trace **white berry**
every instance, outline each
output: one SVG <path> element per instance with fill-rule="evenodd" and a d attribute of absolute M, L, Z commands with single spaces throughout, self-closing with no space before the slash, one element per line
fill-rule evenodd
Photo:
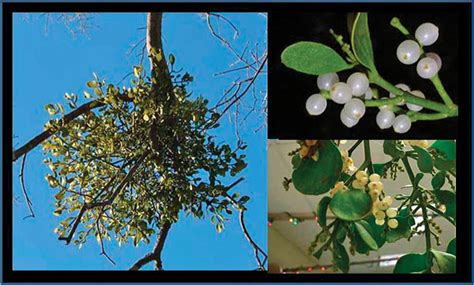
<path fill-rule="evenodd" d="M 365 100 L 369 100 L 373 98 L 373 93 L 371 88 L 369 87 L 366 92 L 365 91 L 364 98 Z"/>
<path fill-rule="evenodd" d="M 306 108 L 309 114 L 312 115 L 316 116 L 322 114 L 325 110 L 327 106 L 327 101 L 322 95 L 318 94 L 313 94 L 307 99 L 306 104 Z"/>
<path fill-rule="evenodd" d="M 347 84 L 348 84 L 352 91 L 352 95 L 359 97 L 360 96 L 364 95 L 369 87 L 369 81 L 367 77 L 364 73 L 357 72 L 352 74 L 351 74 L 347 80 Z"/>
<path fill-rule="evenodd" d="M 412 40 L 405 40 L 398 46 L 397 51 L 397 58 L 404 64 L 409 65 L 414 63 L 419 59 L 420 55 L 420 48 L 417 42 L 416 42 Z"/>
<path fill-rule="evenodd" d="M 369 176 L 369 180 L 372 182 L 380 182 L 381 177 L 380 176 L 379 174 L 375 173 L 374 173 Z"/>
<path fill-rule="evenodd" d="M 421 106 L 409 103 L 407 103 L 407 108 L 412 111 L 418 112 L 422 110 L 424 108 Z M 417 97 L 424 98 L 425 98 L 425 96 L 421 91 L 417 90 L 412 90 L 414 91 L 409 92 L 413 95 Z"/>
<path fill-rule="evenodd" d="M 403 91 L 408 92 L 410 91 L 410 87 L 408 85 L 401 83 L 398 84 L 394 86 Z M 390 98 L 395 98 L 397 95 L 393 93 L 390 92 L 389 95 Z M 405 104 L 404 100 L 400 102 L 395 105 L 401 106 Z"/>
<path fill-rule="evenodd" d="M 340 118 L 342 123 L 349 128 L 350 128 L 354 126 L 358 123 L 359 120 L 357 119 L 355 119 L 347 115 L 344 109 L 343 109 L 340 114 Z"/>
<path fill-rule="evenodd" d="M 433 44 L 437 41 L 439 34 L 439 30 L 437 26 L 431 23 L 426 23 L 422 24 L 417 28 L 415 32 L 415 36 L 419 43 L 425 46 L 428 46 Z"/>
<path fill-rule="evenodd" d="M 363 101 L 359 99 L 353 97 L 350 101 L 345 104 L 343 109 L 345 110 L 344 112 L 349 116 L 353 118 L 358 120 L 364 116 L 365 112 L 365 105 Z"/>
<path fill-rule="evenodd" d="M 427 79 L 431 78 L 437 74 L 438 70 L 439 70 L 438 65 L 434 59 L 430 57 L 426 57 L 422 59 L 417 63 L 417 72 L 419 76 L 425 79 Z"/>
<path fill-rule="evenodd" d="M 379 111 L 376 117 L 376 122 L 380 129 L 385 129 L 390 128 L 393 124 L 395 117 L 395 115 L 393 111 L 385 109 Z"/>
<path fill-rule="evenodd" d="M 339 78 L 337 74 L 338 73 L 327 73 L 329 74 L 325 74 L 318 76 L 317 81 L 317 85 L 320 91 L 321 90 L 327 90 L 329 91 L 334 84 L 338 82 L 339 82 Z"/>
<path fill-rule="evenodd" d="M 429 52 L 430 53 L 426 53 L 425 56 L 433 59 L 436 61 L 438 67 L 438 71 L 440 70 L 442 66 L 442 62 L 441 58 L 437 53 Z"/>
<path fill-rule="evenodd" d="M 331 87 L 331 97 L 334 102 L 340 104 L 344 104 L 348 102 L 351 98 L 352 96 L 351 91 L 352 93 L 351 89 L 347 84 L 342 82 L 338 82 Z"/>
<path fill-rule="evenodd" d="M 395 219 L 389 219 L 387 223 L 388 226 L 392 229 L 394 229 L 398 227 L 398 221 Z"/>
<path fill-rule="evenodd" d="M 398 115 L 394 120 L 393 124 L 393 128 L 396 133 L 406 133 L 411 127 L 411 122 L 408 116 L 406 115 Z"/>

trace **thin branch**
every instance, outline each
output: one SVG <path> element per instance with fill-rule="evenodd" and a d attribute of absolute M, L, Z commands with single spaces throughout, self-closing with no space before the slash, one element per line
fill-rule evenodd
<path fill-rule="evenodd" d="M 103 240 L 101 232 L 99 223 L 99 219 L 97 219 L 96 224 L 99 237 L 100 244 L 101 248 L 101 252 L 100 255 L 104 255 L 114 266 L 116 265 L 115 261 L 108 255 L 105 249 L 103 242 Z"/>
<path fill-rule="evenodd" d="M 29 217 L 34 218 L 35 216 L 32 206 L 33 205 L 30 199 L 27 191 L 25 186 L 24 177 L 24 170 L 26 161 L 27 153 L 25 153 L 23 157 L 20 174 L 19 175 L 22 188 L 22 191 L 29 210 L 31 214 L 23 218 L 24 219 L 31 218 Z"/>
<path fill-rule="evenodd" d="M 163 270 L 161 255 L 167 236 L 172 224 L 169 222 L 165 222 L 161 229 L 156 241 L 153 251 L 151 253 L 147 253 L 144 257 L 135 262 L 129 270 L 132 271 L 139 271 L 142 267 L 150 262 L 154 261 L 156 262 L 155 267 L 156 270 Z"/>

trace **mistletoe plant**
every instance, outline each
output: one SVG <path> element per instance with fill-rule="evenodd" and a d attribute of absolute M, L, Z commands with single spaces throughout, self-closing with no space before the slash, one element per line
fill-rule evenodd
<path fill-rule="evenodd" d="M 317 116 L 323 113 L 327 106 L 327 100 L 331 99 L 338 104 L 345 104 L 339 116 L 343 124 L 349 128 L 355 126 L 364 115 L 366 107 L 376 107 L 380 109 L 375 120 L 380 129 L 392 128 L 397 133 L 404 133 L 408 132 L 413 122 L 424 120 L 438 120 L 458 116 L 458 107 L 452 100 L 445 89 L 438 75 L 442 64 L 441 59 L 436 53 L 431 52 L 425 53 L 423 47 L 429 46 L 436 42 L 439 34 L 438 27 L 431 23 L 423 23 L 417 29 L 413 37 L 397 18 L 392 18 L 391 25 L 397 29 L 408 38 L 398 46 L 396 55 L 401 63 L 408 65 L 417 63 L 416 69 L 419 76 L 432 82 L 443 102 L 441 103 L 425 98 L 425 94 L 419 90 L 412 90 L 406 84 L 400 83 L 395 85 L 389 82 L 382 77 L 376 67 L 369 30 L 367 13 L 358 13 L 352 23 L 351 40 L 350 44 L 344 42 L 343 37 L 330 30 L 345 55 L 344 59 L 337 52 L 322 43 L 303 41 L 288 46 L 283 52 L 281 57 L 283 64 L 290 68 L 302 73 L 318 76 L 317 83 L 320 92 L 309 97 L 306 102 L 306 108 L 309 114 Z M 345 82 L 340 82 L 337 72 L 357 68 L 357 72 L 352 73 Z M 389 93 L 388 97 L 382 97 L 377 87 Z M 427 108 L 430 112 L 419 112 Z"/>
<path fill-rule="evenodd" d="M 410 239 L 415 235 L 424 235 L 426 247 L 423 253 L 409 253 L 401 257 L 395 266 L 394 273 L 456 273 L 456 238 L 451 239 L 445 251 L 434 249 L 431 243 L 435 240 L 440 245 L 439 233 L 443 230 L 434 222 L 433 217 L 443 218 L 456 227 L 456 194 L 454 182 L 456 175 L 456 142 L 449 140 L 439 140 L 430 145 L 426 141 L 412 141 L 384 140 L 383 145 L 383 152 L 392 158 L 384 163 L 372 163 L 370 140 L 359 140 L 348 150 L 339 149 L 336 141 L 328 140 L 299 140 L 299 148 L 289 154 L 292 158 L 293 171 L 291 179 L 285 178 L 283 183 L 286 190 L 292 182 L 295 189 L 306 195 L 327 195 L 321 198 L 316 211 L 321 230 L 316 236 L 309 248 L 310 253 L 318 259 L 326 252 L 332 253 L 333 267 L 347 273 L 350 268 L 349 254 L 367 254 L 371 251 L 376 251 L 387 243 L 393 243 L 403 239 Z M 387 189 L 382 182 L 386 179 L 397 180 L 399 172 L 405 172 L 412 184 L 407 186 L 412 191 L 408 195 L 397 193 L 397 189 Z M 365 159 L 356 169 L 350 156 L 354 150 L 363 145 Z M 431 186 L 421 185 L 420 181 L 427 175 L 431 177 Z M 327 214 L 328 210 L 335 217 L 329 224 Z M 422 221 L 418 223 L 414 222 L 417 215 L 422 215 Z M 344 243 L 345 239 L 349 241 L 347 247 Z M 418 167 L 412 168 L 413 163 Z"/>

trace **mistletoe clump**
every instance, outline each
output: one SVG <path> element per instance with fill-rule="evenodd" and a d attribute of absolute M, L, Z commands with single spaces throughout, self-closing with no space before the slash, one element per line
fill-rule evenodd
<path fill-rule="evenodd" d="M 150 243 L 150 236 L 165 226 L 177 222 L 180 211 L 201 219 L 207 211 L 218 232 L 222 230 L 226 214 L 232 214 L 230 207 L 242 208 L 249 198 L 245 196 L 237 199 L 239 193 L 227 194 L 230 187 L 224 184 L 223 178 L 236 175 L 246 167 L 245 156 L 239 152 L 247 147 L 240 142 L 234 150 L 230 145 L 218 143 L 209 131 L 218 127 L 217 121 L 220 116 L 208 107 L 208 101 L 202 97 L 192 98 L 186 87 L 193 80 L 190 75 L 171 71 L 169 75 L 172 81 L 172 87 L 162 80 L 163 75 L 153 71 L 151 76 L 145 76 L 142 66 L 135 66 L 133 71 L 135 76 L 130 87 L 119 88 L 96 77 L 86 85 L 93 91 L 84 91 L 85 98 L 92 101 L 79 108 L 90 108 L 70 122 L 64 123 L 68 119 L 61 104 L 48 104 L 45 109 L 53 117 L 44 127 L 54 133 L 42 145 L 47 157 L 44 162 L 52 172 L 45 177 L 51 187 L 55 189 L 55 215 L 66 217 L 55 230 L 60 239 L 82 246 L 91 234 L 102 244 L 102 239 L 115 239 L 120 245 L 131 240 L 136 247 L 140 242 Z M 70 109 L 76 110 L 77 94 L 65 94 Z M 155 53 L 153 59 L 154 67 L 161 59 L 161 54 Z M 170 62 L 174 64 L 174 57 L 170 56 Z"/>
<path fill-rule="evenodd" d="M 403 239 L 410 239 L 415 235 L 425 235 L 426 250 L 422 253 L 407 253 L 399 259 L 393 273 L 456 273 L 456 238 L 451 239 L 445 251 L 434 249 L 432 245 L 433 238 L 440 245 L 439 235 L 442 231 L 433 218 L 443 218 L 456 227 L 456 190 L 452 182 L 456 175 L 456 142 L 448 140 L 439 140 L 430 145 L 427 140 L 410 140 L 406 141 L 384 140 L 382 151 L 392 159 L 384 163 L 376 163 L 372 161 L 370 144 L 368 140 L 356 142 L 349 150 L 339 149 L 339 142 L 328 140 L 299 140 L 300 147 L 289 154 L 292 158 L 293 170 L 291 179 L 285 178 L 284 184 L 288 191 L 291 182 L 296 190 L 306 195 L 330 194 L 321 198 L 316 210 L 318 222 L 322 229 L 316 236 L 309 249 L 310 253 L 318 259 L 328 250 L 332 253 L 334 269 L 347 273 L 350 268 L 349 254 L 367 254 L 371 251 L 376 251 L 387 243 L 393 243 Z M 396 179 L 399 171 L 405 172 L 411 182 L 411 193 L 407 195 L 395 192 L 399 189 L 385 189 L 383 179 Z M 363 143 L 365 159 L 357 169 L 350 156 Z M 431 186 L 425 186 L 420 183 L 425 175 L 431 175 Z M 328 222 L 328 211 L 334 216 L 333 222 Z M 416 215 L 423 217 L 420 223 L 415 222 Z M 416 162 L 417 168 L 412 167 L 410 160 Z M 297 272 L 305 267 L 293 269 Z M 450 185 L 445 188 L 446 180 Z M 318 154 L 315 160 L 314 153 Z"/>

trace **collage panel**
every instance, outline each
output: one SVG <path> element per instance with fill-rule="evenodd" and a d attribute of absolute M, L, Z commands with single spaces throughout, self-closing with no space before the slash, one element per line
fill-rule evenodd
<path fill-rule="evenodd" d="M 456 189 L 456 140 L 270 140 L 268 144 L 269 188 L 268 224 L 269 228 L 269 273 L 280 274 L 400 274 L 423 273 L 450 274 L 456 273 L 456 216 L 457 212 Z"/>
<path fill-rule="evenodd" d="M 462 5 L 434 4 L 428 10 L 422 4 L 403 7 L 392 5 L 366 5 L 361 8 L 364 12 L 353 11 L 349 5 L 341 5 L 337 8 L 322 6 L 317 11 L 297 10 L 292 13 L 271 13 L 269 19 L 270 54 L 269 63 L 269 139 L 291 139 L 308 137 L 331 138 L 378 138 L 399 137 L 427 139 L 456 138 L 458 131 L 459 106 L 470 102 L 469 61 L 462 58 L 469 58 L 470 17 Z"/>

